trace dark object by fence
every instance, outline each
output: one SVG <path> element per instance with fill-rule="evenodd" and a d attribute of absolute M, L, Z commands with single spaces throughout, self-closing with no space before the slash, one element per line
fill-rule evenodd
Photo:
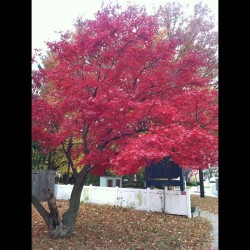
<path fill-rule="evenodd" d="M 145 167 L 145 169 L 146 188 L 149 187 L 162 188 L 165 186 L 169 187 L 172 186 L 180 186 L 181 191 L 185 191 L 184 182 L 184 173 L 182 168 L 177 165 L 177 164 L 170 160 L 170 157 L 164 157 L 163 160 L 155 164 L 151 164 L 150 166 Z"/>
<path fill-rule="evenodd" d="M 55 175 L 56 171 L 52 170 L 32 170 L 32 194 L 40 201 L 45 201 L 47 200 L 45 195 L 43 191 L 46 187 L 46 189 L 54 190 L 55 180 Z"/>

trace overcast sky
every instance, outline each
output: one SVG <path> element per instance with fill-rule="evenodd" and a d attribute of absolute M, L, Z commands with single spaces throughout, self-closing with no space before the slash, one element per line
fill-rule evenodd
<path fill-rule="evenodd" d="M 87 18 L 93 18 L 93 14 L 101 7 L 102 0 L 32 0 L 32 55 L 35 48 L 39 48 L 46 49 L 45 41 L 52 41 L 56 40 L 59 36 L 54 31 L 65 31 L 73 28 L 73 24 L 75 19 L 81 15 Z M 153 9 L 153 7 L 157 7 L 161 4 L 163 5 L 167 2 L 172 2 L 172 0 L 130 0 L 129 3 L 134 3 L 141 4 L 147 6 L 147 9 Z M 218 0 L 201 0 L 204 4 L 205 2 L 213 12 L 216 20 L 218 20 Z M 184 5 L 188 3 L 191 6 L 201 1 L 199 0 L 176 0 Z M 117 1 L 124 6 L 126 5 L 128 1 L 124 0 Z M 108 0 L 104 0 L 105 3 L 110 1 Z"/>

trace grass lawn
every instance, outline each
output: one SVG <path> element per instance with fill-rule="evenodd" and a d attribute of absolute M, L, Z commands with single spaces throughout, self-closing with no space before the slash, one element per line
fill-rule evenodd
<path fill-rule="evenodd" d="M 105 205 L 81 204 L 74 235 L 65 239 L 51 239 L 48 235 L 48 229 L 41 217 L 32 205 L 32 250 L 38 250 L 63 249 L 82 250 L 143 250 L 188 249 L 196 250 L 211 249 L 211 238 L 210 233 L 212 228 L 210 222 L 204 218 L 198 217 L 190 219 L 185 216 L 176 216 L 158 212 L 150 212 L 134 210 L 126 208 Z M 67 209 L 68 201 L 59 200 L 57 203 L 61 214 Z M 192 196 L 190 201 L 198 206 L 198 199 Z M 42 204 L 47 208 L 47 203 Z"/>

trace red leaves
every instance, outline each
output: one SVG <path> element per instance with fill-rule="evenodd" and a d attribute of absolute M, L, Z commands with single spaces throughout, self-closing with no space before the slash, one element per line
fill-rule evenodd
<path fill-rule="evenodd" d="M 80 164 L 86 164 L 95 165 L 93 172 L 101 175 L 107 168 L 115 168 L 120 174 L 131 173 L 136 173 L 139 168 L 146 165 L 153 160 L 160 160 L 163 156 L 170 155 L 180 166 L 192 168 L 200 167 L 204 168 L 217 160 L 217 95 L 208 88 L 206 79 L 202 79 L 196 71 L 206 65 L 201 55 L 193 52 L 174 63 L 175 49 L 180 43 L 176 40 L 155 39 L 159 28 L 153 17 L 138 12 L 133 8 L 129 8 L 125 11 L 120 13 L 111 8 L 99 12 L 96 19 L 79 24 L 77 34 L 64 36 L 61 41 L 50 44 L 53 61 L 47 64 L 47 68 L 33 73 L 33 80 L 43 85 L 40 96 L 36 96 L 33 101 L 32 125 L 33 129 L 33 139 L 41 141 L 44 146 L 56 147 L 66 140 L 70 135 L 74 135 L 74 140 L 85 146 L 72 148 L 72 154 L 79 157 L 84 151 L 85 155 Z M 84 136 L 82 132 L 87 125 L 89 128 Z"/>

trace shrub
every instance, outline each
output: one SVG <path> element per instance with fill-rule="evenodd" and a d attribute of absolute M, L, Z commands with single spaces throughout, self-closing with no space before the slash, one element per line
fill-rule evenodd
<path fill-rule="evenodd" d="M 189 181 L 191 182 L 186 182 L 186 185 L 189 186 L 197 186 L 199 182 L 193 181 Z"/>
<path fill-rule="evenodd" d="M 196 207 L 193 205 L 191 205 L 191 213 L 194 213 L 196 211 Z"/>

